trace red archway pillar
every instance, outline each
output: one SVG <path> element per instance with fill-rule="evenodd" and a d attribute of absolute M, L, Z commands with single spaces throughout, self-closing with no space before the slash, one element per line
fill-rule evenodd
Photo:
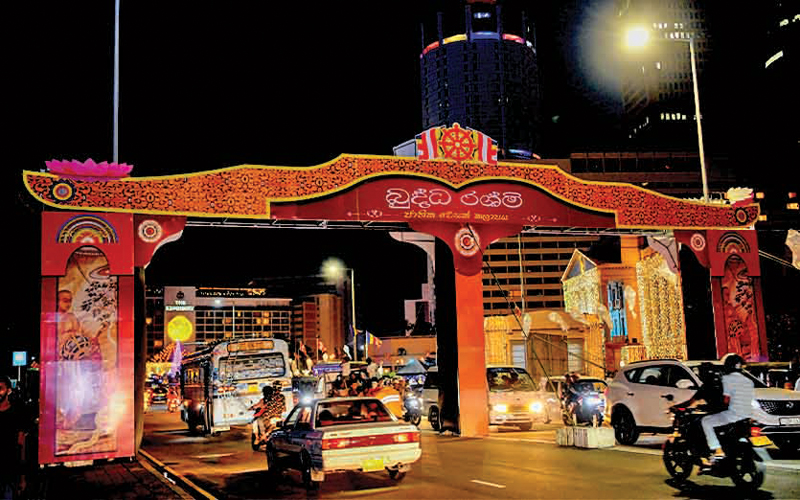
<path fill-rule="evenodd" d="M 715 330 L 716 351 L 718 359 L 731 351 L 739 354 L 749 361 L 768 361 L 768 351 L 760 272 L 757 236 L 755 230 L 724 231 L 720 230 L 701 230 L 693 231 L 675 231 L 676 239 L 683 244 L 687 243 L 702 265 L 710 270 L 710 280 Z"/>
<path fill-rule="evenodd" d="M 457 320 L 459 413 L 460 417 L 460 435 L 469 437 L 486 436 L 488 432 L 488 405 L 487 382 L 485 368 L 485 345 L 483 323 L 482 274 L 466 276 L 457 272 L 455 278 Z"/>
<path fill-rule="evenodd" d="M 483 249 L 499 238 L 519 233 L 523 227 L 510 224 L 495 225 L 465 224 L 420 221 L 410 224 L 414 230 L 432 235 L 444 241 L 452 251 L 455 270 L 455 283 L 457 327 L 456 338 L 458 350 L 458 398 L 460 435 L 466 437 L 480 437 L 488 435 L 489 428 L 488 411 L 488 388 L 485 367 L 485 345 L 482 283 Z"/>

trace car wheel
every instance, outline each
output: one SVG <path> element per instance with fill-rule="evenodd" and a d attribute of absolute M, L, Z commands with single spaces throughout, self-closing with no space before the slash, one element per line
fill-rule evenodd
<path fill-rule="evenodd" d="M 266 452 L 266 458 L 268 473 L 274 477 L 280 476 L 281 471 L 280 466 L 277 459 L 274 448 L 268 444 Z"/>
<path fill-rule="evenodd" d="M 639 433 L 633 416 L 627 408 L 621 407 L 617 409 L 612 417 L 612 427 L 614 428 L 616 440 L 621 444 L 626 445 L 633 445 L 638 439 Z"/>
<path fill-rule="evenodd" d="M 302 480 L 305 487 L 309 490 L 314 490 L 319 488 L 319 482 L 313 480 L 312 473 L 312 462 L 310 457 L 307 452 L 303 452 L 302 459 L 301 457 Z"/>
<path fill-rule="evenodd" d="M 521 431 L 527 431 L 531 430 L 532 426 L 532 423 L 527 423 L 523 424 L 519 424 L 518 426 Z"/>
<path fill-rule="evenodd" d="M 431 426 L 434 431 L 439 431 L 441 425 L 438 407 L 432 406 L 429 410 L 428 419 Z"/>
<path fill-rule="evenodd" d="M 398 470 L 399 469 L 388 469 L 389 476 L 393 481 L 398 482 L 402 480 L 405 476 L 406 472 Z"/>

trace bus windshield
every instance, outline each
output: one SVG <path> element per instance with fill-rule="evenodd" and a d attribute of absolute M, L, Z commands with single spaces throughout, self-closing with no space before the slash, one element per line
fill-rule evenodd
<path fill-rule="evenodd" d="M 274 353 L 269 353 L 221 358 L 219 362 L 219 376 L 221 380 L 234 380 L 238 381 L 270 377 L 280 377 L 284 376 L 286 372 L 286 368 L 283 355 L 278 352 Z"/>

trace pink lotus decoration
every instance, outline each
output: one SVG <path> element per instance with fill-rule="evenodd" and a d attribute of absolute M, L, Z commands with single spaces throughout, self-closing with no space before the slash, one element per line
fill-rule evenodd
<path fill-rule="evenodd" d="M 46 161 L 45 163 L 49 171 L 61 176 L 86 180 L 105 180 L 124 177 L 128 175 L 134 166 L 130 165 L 104 162 L 98 163 L 91 159 L 88 159 L 84 162 L 73 160 L 69 161 L 65 160 L 56 160 Z"/>

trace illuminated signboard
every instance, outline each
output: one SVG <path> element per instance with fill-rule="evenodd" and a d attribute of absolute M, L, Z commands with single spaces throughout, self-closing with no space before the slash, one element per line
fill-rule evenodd
<path fill-rule="evenodd" d="M 253 340 L 255 341 L 250 341 L 234 343 L 228 345 L 228 352 L 230 353 L 242 351 L 256 350 L 260 350 L 267 349 L 265 350 L 273 349 L 274 345 L 273 340 Z"/>

